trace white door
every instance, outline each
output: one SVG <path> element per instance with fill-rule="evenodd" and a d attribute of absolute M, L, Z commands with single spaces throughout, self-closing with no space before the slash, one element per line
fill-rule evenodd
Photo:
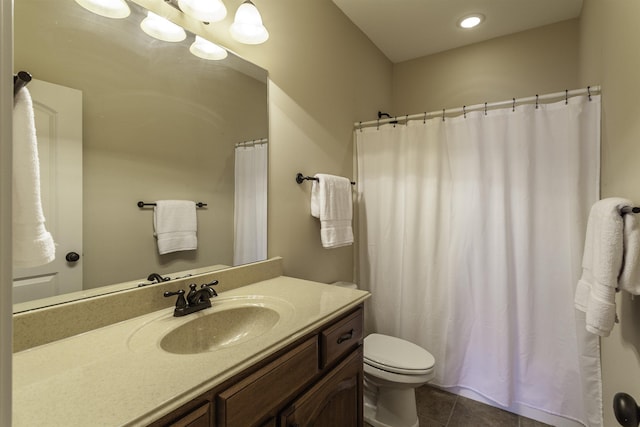
<path fill-rule="evenodd" d="M 18 268 L 14 269 L 13 303 L 17 303 L 82 290 L 82 91 L 34 79 L 27 86 L 33 101 L 40 164 L 41 194 L 47 230 L 52 234 L 56 247 L 56 257 L 54 261 L 42 266 L 28 269 Z M 78 261 L 67 261 L 75 259 L 74 253 L 79 255 Z"/>

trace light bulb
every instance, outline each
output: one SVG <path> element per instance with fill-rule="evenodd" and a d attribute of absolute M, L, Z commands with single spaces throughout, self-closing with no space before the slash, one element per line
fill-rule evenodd
<path fill-rule="evenodd" d="M 485 16 L 478 14 L 474 14 L 476 15 L 471 15 L 463 18 L 459 20 L 458 24 L 461 28 L 468 29 L 473 28 L 480 24 L 483 20 Z"/>
<path fill-rule="evenodd" d="M 217 22 L 223 20 L 227 14 L 227 10 L 224 4 L 221 0 L 178 0 L 178 5 L 184 13 L 200 21 L 207 22 Z"/>
<path fill-rule="evenodd" d="M 183 28 L 148 10 L 147 17 L 141 22 L 140 26 L 145 33 L 157 39 L 169 42 L 179 42 L 186 39 L 186 34 Z"/>
<path fill-rule="evenodd" d="M 250 0 L 246 0 L 237 10 L 234 21 L 230 28 L 230 31 L 233 38 L 242 43 L 249 44 L 259 44 L 264 42 L 269 38 L 269 34 L 267 30 L 264 26 L 259 11 Z"/>
<path fill-rule="evenodd" d="M 192 54 L 203 59 L 212 60 L 221 60 L 227 57 L 228 53 L 225 49 L 201 37 L 196 35 L 195 40 L 191 45 L 189 49 Z"/>
<path fill-rule="evenodd" d="M 127 18 L 130 14 L 130 9 L 124 0 L 74 0 L 82 7 L 98 15 L 110 18 L 118 19 Z"/>

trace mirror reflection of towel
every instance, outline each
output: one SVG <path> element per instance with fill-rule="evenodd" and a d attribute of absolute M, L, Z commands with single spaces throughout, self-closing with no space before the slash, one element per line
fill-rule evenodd
<path fill-rule="evenodd" d="M 154 227 L 157 240 L 158 250 L 160 255 L 178 251 L 197 250 L 197 228 L 196 205 L 194 201 L 176 200 L 161 200 L 155 202 L 154 215 Z"/>
<path fill-rule="evenodd" d="M 313 180 L 311 195 L 311 212 L 312 216 L 319 218 L 321 225 L 321 240 L 324 248 L 335 248 L 353 244 L 352 217 L 352 189 L 350 180 L 347 178 L 325 174 L 316 174 L 317 181 Z"/>
<path fill-rule="evenodd" d="M 41 198 L 39 160 L 33 108 L 30 94 L 26 88 L 22 88 L 15 96 L 13 116 L 13 188 L 12 207 L 13 225 L 13 266 L 23 268 L 35 267 L 49 263 L 55 259 L 55 245 L 51 234 L 46 230 Z"/>

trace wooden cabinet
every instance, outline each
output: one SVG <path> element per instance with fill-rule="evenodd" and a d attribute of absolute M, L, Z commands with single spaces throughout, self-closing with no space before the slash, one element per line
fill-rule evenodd
<path fill-rule="evenodd" d="M 212 403 L 208 402 L 183 416 L 169 424 L 169 427 L 209 427 L 211 424 L 211 404 Z"/>
<path fill-rule="evenodd" d="M 278 410 L 316 376 L 318 372 L 318 345 L 316 337 L 312 337 L 308 340 L 245 379 L 218 394 L 216 404 L 218 408 L 218 427 L 232 427 L 261 426 L 276 414 Z"/>
<path fill-rule="evenodd" d="M 304 426 L 327 427 L 351 427 L 363 425 L 363 310 L 361 306 L 351 312 L 326 324 L 270 358 L 219 386 L 152 424 L 153 427 L 299 427 Z"/>
<path fill-rule="evenodd" d="M 152 423 L 149 427 L 209 427 L 213 425 L 214 418 L 213 413 L 213 393 L 206 393 Z"/>
<path fill-rule="evenodd" d="M 354 351 L 347 358 L 283 411 L 280 418 L 280 427 L 324 426 L 329 427 L 350 427 L 363 425 L 362 414 L 362 393 L 363 375 L 362 346 Z"/>

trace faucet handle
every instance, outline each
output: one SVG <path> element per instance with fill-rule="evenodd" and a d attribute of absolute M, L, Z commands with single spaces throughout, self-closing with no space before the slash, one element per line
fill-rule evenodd
<path fill-rule="evenodd" d="M 211 287 L 216 285 L 219 283 L 218 280 L 213 280 L 212 282 L 204 284 L 201 285 L 201 289 L 206 289 L 210 293 L 211 297 L 216 297 L 218 296 L 217 292 Z"/>
<path fill-rule="evenodd" d="M 174 292 L 168 291 L 164 292 L 164 297 L 169 297 L 173 296 L 178 295 L 178 298 L 175 305 L 176 309 L 183 309 L 187 307 L 187 303 L 184 296 L 185 292 L 184 290 L 179 290 Z"/>

